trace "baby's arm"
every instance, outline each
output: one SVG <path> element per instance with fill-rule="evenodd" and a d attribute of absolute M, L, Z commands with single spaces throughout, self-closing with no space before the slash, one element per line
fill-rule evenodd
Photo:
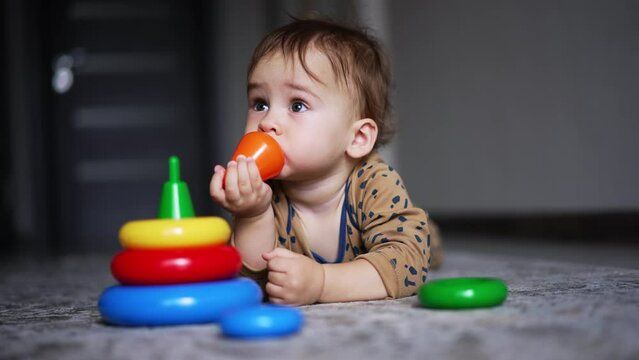
<path fill-rule="evenodd" d="M 351 187 L 353 198 L 350 199 L 353 204 L 353 211 L 350 218 L 357 222 L 353 225 L 360 231 L 363 247 L 365 252 L 356 257 L 356 261 L 365 260 L 378 271 L 389 297 L 396 298 L 413 295 L 425 280 L 428 274 L 430 261 L 430 239 L 427 214 L 421 209 L 412 205 L 408 193 L 398 173 L 386 164 L 379 162 L 363 164 L 357 171 L 358 177 Z"/>
<path fill-rule="evenodd" d="M 378 272 L 368 261 L 362 259 L 344 263 L 332 264 L 323 264 L 325 274 L 324 289 L 318 301 L 327 303 L 330 302 L 337 302 L 384 299 L 388 296 L 386 289 Z"/>
<path fill-rule="evenodd" d="M 356 260 L 352 262 L 337 264 L 320 264 L 310 258 L 283 248 L 278 248 L 263 255 L 268 262 L 268 283 L 264 286 L 271 302 L 281 304 L 298 305 L 311 304 L 317 302 L 336 302 L 379 299 L 388 297 L 383 283 L 377 271 L 371 264 L 364 260 Z"/>
<path fill-rule="evenodd" d="M 262 181 L 257 167 L 253 159 L 239 156 L 237 160 L 229 162 L 226 170 L 221 166 L 216 166 L 210 185 L 210 192 L 213 200 L 232 214 L 234 218 L 233 241 L 241 255 L 245 265 L 257 271 L 266 268 L 266 262 L 262 257 L 263 253 L 270 251 L 275 247 L 275 235 L 274 214 L 270 204 L 272 193 L 271 188 Z"/>

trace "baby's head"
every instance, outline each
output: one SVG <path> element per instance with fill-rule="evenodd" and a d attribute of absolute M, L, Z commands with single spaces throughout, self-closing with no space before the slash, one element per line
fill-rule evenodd
<path fill-rule="evenodd" d="M 354 107 L 359 113 L 359 118 L 371 118 L 377 125 L 378 131 L 375 147 L 389 143 L 394 132 L 394 125 L 390 116 L 389 90 L 390 86 L 390 70 L 388 61 L 380 45 L 374 38 L 362 31 L 326 21 L 325 20 L 297 20 L 272 32 L 265 37 L 256 48 L 249 65 L 248 76 L 250 78 L 257 65 L 263 60 L 280 53 L 287 62 L 299 62 L 307 74 L 316 81 L 323 82 L 309 67 L 306 58 L 309 50 L 314 49 L 325 55 L 329 61 L 336 79 L 352 98 Z"/>

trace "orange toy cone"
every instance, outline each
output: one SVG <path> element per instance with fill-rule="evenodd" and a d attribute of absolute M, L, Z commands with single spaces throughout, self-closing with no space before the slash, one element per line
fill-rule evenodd
<path fill-rule="evenodd" d="M 235 161 L 240 154 L 254 159 L 259 170 L 262 180 L 265 181 L 279 175 L 284 165 L 285 161 L 284 153 L 278 143 L 270 136 L 262 132 L 249 132 L 240 141 L 231 159 Z"/>

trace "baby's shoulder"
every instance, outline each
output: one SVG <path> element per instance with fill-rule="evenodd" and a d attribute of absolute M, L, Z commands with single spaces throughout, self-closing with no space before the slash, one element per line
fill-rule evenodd
<path fill-rule="evenodd" d="M 393 209 L 400 205 L 409 205 L 410 202 L 406 188 L 399 174 L 392 166 L 388 164 L 377 154 L 373 154 L 356 166 L 349 181 L 348 188 L 348 196 L 349 200 L 357 209 L 368 212 L 373 208 L 379 207 Z M 403 204 L 398 204 L 401 200 Z"/>
<path fill-rule="evenodd" d="M 403 186 L 400 175 L 398 173 L 391 165 L 387 164 L 379 154 L 373 153 L 357 165 L 354 169 L 350 177 L 351 187 L 355 190 L 359 189 L 364 190 L 372 183 L 385 185 L 386 186 Z"/>

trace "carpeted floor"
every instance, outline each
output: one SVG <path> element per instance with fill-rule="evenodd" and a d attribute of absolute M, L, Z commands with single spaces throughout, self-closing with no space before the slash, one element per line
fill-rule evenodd
<path fill-rule="evenodd" d="M 0 266 L 0 359 L 251 359 L 529 359 L 639 359 L 639 270 L 635 269 L 539 260 L 505 254 L 493 255 L 449 249 L 443 268 L 431 274 L 431 279 L 460 276 L 495 276 L 504 279 L 510 287 L 510 294 L 504 305 L 492 309 L 461 311 L 438 311 L 417 307 L 415 297 L 398 300 L 312 305 L 302 308 L 306 322 L 302 333 L 285 339 L 256 341 L 238 341 L 222 338 L 216 325 L 207 325 L 149 328 L 120 328 L 102 324 L 96 305 L 101 289 L 114 283 L 109 273 L 109 257 L 69 257 L 53 261 L 13 261 Z"/>

